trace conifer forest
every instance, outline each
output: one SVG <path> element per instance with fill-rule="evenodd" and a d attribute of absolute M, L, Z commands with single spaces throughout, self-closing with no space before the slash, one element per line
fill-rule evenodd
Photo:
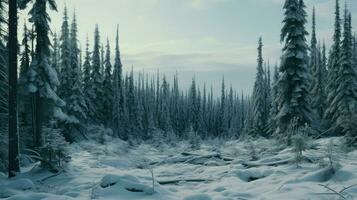
<path fill-rule="evenodd" d="M 244 0 L 166 0 L 136 0 L 131 2 L 127 0 L 78 1 L 72 0 L 0 0 L 0 199 L 17 200 L 65 200 L 69 199 L 134 200 L 306 200 L 357 199 L 357 38 L 354 19 L 357 6 L 355 0 L 254 0 L 250 3 Z M 184 73 L 185 69 L 178 67 L 189 62 L 183 54 L 172 57 L 163 54 L 161 64 L 147 60 L 145 65 L 153 67 L 146 70 L 134 62 L 144 57 L 130 55 L 130 47 L 142 43 L 155 30 L 161 40 L 170 35 L 198 34 L 206 24 L 214 25 L 206 34 L 222 34 L 228 41 L 233 33 L 242 40 L 239 45 L 244 46 L 253 37 L 253 47 L 241 47 L 243 53 L 229 52 L 237 60 L 230 60 L 233 68 L 250 70 L 256 75 L 250 76 L 233 70 L 228 72 L 235 78 L 228 78 L 218 60 L 229 59 L 227 55 L 203 57 L 198 48 L 212 52 L 220 49 L 209 49 L 200 43 L 217 44 L 211 37 L 198 42 L 193 38 L 186 44 L 167 43 L 174 52 L 184 46 L 192 50 L 192 61 L 202 59 L 213 64 L 198 70 L 192 63 L 192 71 Z M 210 70 L 216 62 L 217 68 L 212 78 L 203 79 L 200 74 Z M 227 52 L 232 49 L 234 40 L 217 46 Z M 145 16 L 143 6 L 154 5 L 152 14 Z M 108 16 L 102 24 L 95 21 L 98 13 Z M 157 53 L 158 49 L 148 47 L 147 57 Z M 251 89 L 236 82 L 247 80 Z M 252 67 L 242 66 L 243 60 L 253 63 Z M 244 20 L 231 18 L 236 11 Z M 276 8 L 280 13 L 267 17 Z M 117 13 L 126 13 L 121 21 Z M 138 31 L 126 33 L 128 27 Z M 202 17 L 201 26 L 194 24 Z M 157 20 L 167 25 L 154 24 Z M 235 27 L 224 24 L 233 23 Z M 151 20 L 153 24 L 144 24 Z"/>

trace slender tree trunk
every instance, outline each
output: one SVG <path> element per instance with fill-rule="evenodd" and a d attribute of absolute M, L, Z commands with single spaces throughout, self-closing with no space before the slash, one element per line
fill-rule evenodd
<path fill-rule="evenodd" d="M 20 171 L 19 160 L 19 143 L 17 111 L 17 63 L 17 56 L 18 52 L 17 43 L 17 0 L 9 0 L 9 42 L 8 46 L 9 52 L 9 107 L 9 114 L 8 118 L 9 122 L 9 167 L 8 169 L 9 177 L 13 177 L 17 174 L 15 173 Z"/>

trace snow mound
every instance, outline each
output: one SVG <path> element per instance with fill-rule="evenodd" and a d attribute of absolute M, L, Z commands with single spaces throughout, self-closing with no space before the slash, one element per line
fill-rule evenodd
<path fill-rule="evenodd" d="M 21 194 L 13 196 L 9 198 L 6 199 L 8 200 L 69 200 L 74 199 L 67 196 L 61 196 L 45 193 L 34 193 L 32 194 Z"/>
<path fill-rule="evenodd" d="M 144 183 L 137 178 L 137 177 L 129 175 L 124 175 L 120 176 L 116 175 L 107 175 L 105 176 L 104 176 L 100 184 L 101 187 L 103 188 L 107 188 L 111 186 L 116 186 L 122 189 L 124 189 L 131 192 L 144 192 L 148 194 L 151 194 L 153 189 L 149 186 Z"/>
<path fill-rule="evenodd" d="M 31 190 L 34 186 L 33 182 L 31 180 L 27 179 L 17 179 L 13 181 L 12 181 L 7 184 L 6 185 L 7 188 L 17 190 Z"/>
<path fill-rule="evenodd" d="M 200 194 L 196 195 L 191 195 L 183 199 L 186 200 L 211 200 L 213 199 L 209 196 L 204 194 Z"/>
<path fill-rule="evenodd" d="M 334 167 L 328 167 L 320 169 L 315 172 L 309 173 L 301 178 L 300 181 L 305 182 L 303 181 L 312 182 L 325 182 L 329 180 L 334 176 L 336 172 L 340 167 L 338 166 Z"/>
<path fill-rule="evenodd" d="M 10 197 L 19 193 L 21 193 L 26 190 L 30 190 L 34 188 L 34 185 L 32 181 L 28 179 L 14 179 L 16 180 L 5 181 L 1 181 L 0 184 L 0 198 L 3 198 Z"/>
<path fill-rule="evenodd" d="M 267 177 L 273 174 L 274 172 L 273 170 L 257 168 L 252 168 L 248 169 L 236 170 L 235 173 L 239 179 L 240 179 L 245 182 L 250 182 Z"/>
<path fill-rule="evenodd" d="M 118 175 L 110 174 L 104 176 L 100 182 L 99 187 L 95 188 L 93 192 L 94 196 L 109 200 L 113 199 L 117 200 L 124 199 L 122 200 L 142 198 L 147 199 L 171 199 L 167 197 L 166 198 L 167 192 L 161 188 L 159 186 L 155 181 L 155 188 L 153 189 L 151 177 L 139 177 L 131 175 Z"/>

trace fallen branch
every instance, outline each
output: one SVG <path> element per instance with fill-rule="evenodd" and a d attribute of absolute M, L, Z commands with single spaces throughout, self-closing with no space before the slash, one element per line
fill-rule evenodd
<path fill-rule="evenodd" d="M 331 194 L 337 195 L 341 197 L 343 199 L 348 199 L 342 194 L 340 193 L 342 192 L 338 192 L 327 185 L 321 184 L 318 185 L 321 186 L 327 189 L 328 191 L 329 189 L 332 193 Z M 329 194 L 331 193 L 326 193 Z"/>
<path fill-rule="evenodd" d="M 293 159 L 288 158 L 290 159 L 281 160 L 273 162 L 260 163 L 258 162 L 246 162 L 242 163 L 243 166 L 247 168 L 257 167 L 266 166 L 273 166 L 284 165 L 289 163 L 293 161 Z"/>
<path fill-rule="evenodd" d="M 176 184 L 177 184 L 181 182 L 201 182 L 214 181 L 212 180 L 206 179 L 202 179 L 196 178 L 198 179 L 183 179 L 167 180 L 162 180 L 160 181 L 159 179 L 158 183 L 161 185 Z"/>

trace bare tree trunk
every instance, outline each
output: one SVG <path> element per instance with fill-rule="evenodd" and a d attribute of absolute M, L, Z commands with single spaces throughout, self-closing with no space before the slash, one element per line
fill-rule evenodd
<path fill-rule="evenodd" d="M 9 102 L 8 100 L 9 106 L 9 117 L 8 115 L 9 125 L 9 167 L 8 169 L 9 177 L 13 177 L 17 174 L 15 173 L 20 171 L 19 160 L 19 137 L 18 133 L 17 102 L 17 66 L 18 62 L 17 57 L 18 52 L 17 43 L 17 0 L 9 0 L 9 42 L 8 46 L 9 52 Z"/>

